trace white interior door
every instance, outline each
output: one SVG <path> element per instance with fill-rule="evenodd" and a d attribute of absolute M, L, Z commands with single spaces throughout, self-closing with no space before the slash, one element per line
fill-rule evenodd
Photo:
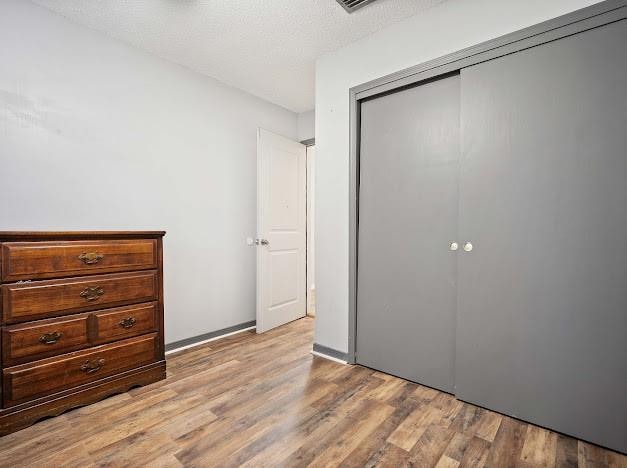
<path fill-rule="evenodd" d="M 258 133 L 257 204 L 257 333 L 263 332 L 306 315 L 306 146 L 259 128 Z"/>

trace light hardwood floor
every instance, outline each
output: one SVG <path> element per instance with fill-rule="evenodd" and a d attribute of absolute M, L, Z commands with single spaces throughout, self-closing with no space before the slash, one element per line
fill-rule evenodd
<path fill-rule="evenodd" d="M 71 411 L 0 439 L 0 466 L 12 467 L 165 466 L 169 467 L 248 466 L 377 466 L 454 467 L 461 466 L 530 467 L 534 466 L 627 467 L 625 456 L 461 402 L 446 394 L 365 368 L 338 364 L 310 355 L 314 320 L 305 318 L 261 335 L 246 332 L 172 355 L 168 358 L 168 378 L 164 381 L 109 398 L 96 404 Z"/>

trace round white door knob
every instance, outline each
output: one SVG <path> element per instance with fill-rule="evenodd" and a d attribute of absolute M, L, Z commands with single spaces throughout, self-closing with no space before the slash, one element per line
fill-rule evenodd
<path fill-rule="evenodd" d="M 459 247 L 458 243 L 456 242 L 452 242 L 450 245 L 450 250 L 453 251 L 457 251 Z"/>
<path fill-rule="evenodd" d="M 472 243 L 468 242 L 466 242 L 463 247 L 463 250 L 467 252 L 469 252 L 473 250 L 473 246 Z"/>

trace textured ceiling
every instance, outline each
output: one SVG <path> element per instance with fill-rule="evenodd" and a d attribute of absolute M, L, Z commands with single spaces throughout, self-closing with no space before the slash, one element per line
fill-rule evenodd
<path fill-rule="evenodd" d="M 335 0 L 31 0 L 36 3 L 82 24 L 204 74 L 215 78 L 296 112 L 312 109 L 314 105 L 315 60 L 320 56 L 370 34 L 391 23 L 416 14 L 444 0 L 379 0 L 349 15 Z"/>

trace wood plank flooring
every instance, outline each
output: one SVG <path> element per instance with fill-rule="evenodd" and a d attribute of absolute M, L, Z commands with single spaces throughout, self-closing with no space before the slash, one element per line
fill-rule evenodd
<path fill-rule="evenodd" d="M 627 467 L 626 456 L 461 402 L 449 395 L 359 366 L 346 366 L 312 356 L 313 319 L 305 318 L 261 335 L 246 332 L 172 355 L 168 358 L 168 378 L 164 381 L 109 398 L 96 404 L 71 411 L 0 439 L 0 465 L 10 467 L 74 467 L 107 466 L 193 467 L 230 466 L 267 467 L 287 466 L 400 467 L 407 466 L 440 468 L 474 466 L 503 467 Z"/>

